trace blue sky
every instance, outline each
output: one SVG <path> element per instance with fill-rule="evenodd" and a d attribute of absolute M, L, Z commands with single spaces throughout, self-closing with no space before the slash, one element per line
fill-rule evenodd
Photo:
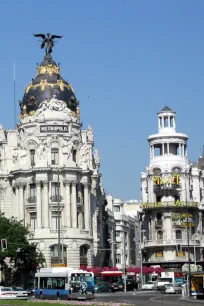
<path fill-rule="evenodd" d="M 204 142 L 203 135 L 204 99 L 204 0 L 172 0 L 167 1 L 159 0 L 95 0 L 25 1 L 6 1 L 1 3 L 0 17 L 1 37 L 0 57 L 1 65 L 0 82 L 1 96 L 0 100 L 1 106 L 0 121 L 6 129 L 14 126 L 13 111 L 13 61 L 16 61 L 16 100 L 22 99 L 24 90 L 36 73 L 36 64 L 42 61 L 44 53 L 39 47 L 39 42 L 32 37 L 32 33 L 50 33 L 65 36 L 56 46 L 53 53 L 54 60 L 61 63 L 62 74 L 67 81 L 71 83 L 80 102 L 81 118 L 85 127 L 90 123 L 95 132 L 95 143 L 100 152 L 101 160 L 101 171 L 103 175 L 103 182 L 106 192 L 123 199 L 141 198 L 140 189 L 140 174 L 149 162 L 149 148 L 146 140 L 149 135 L 157 132 L 157 112 L 166 105 L 177 111 L 177 130 L 188 134 L 190 138 L 188 152 L 191 160 L 196 160 L 201 154 Z"/>

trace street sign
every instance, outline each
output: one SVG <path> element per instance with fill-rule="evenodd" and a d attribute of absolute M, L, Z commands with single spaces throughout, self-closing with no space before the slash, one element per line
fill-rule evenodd
<path fill-rule="evenodd" d="M 1 239 L 1 248 L 3 252 L 6 248 L 7 250 L 7 239 Z"/>

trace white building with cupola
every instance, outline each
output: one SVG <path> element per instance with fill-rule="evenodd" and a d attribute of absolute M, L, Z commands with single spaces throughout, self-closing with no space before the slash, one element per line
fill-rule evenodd
<path fill-rule="evenodd" d="M 27 87 L 20 105 L 20 110 L 19 124 L 16 130 L 5 130 L 0 126 L 0 189 L 1 193 L 0 204 L 0 210 L 7 217 L 15 217 L 29 227 L 32 237 L 31 242 L 36 242 L 40 251 L 44 254 L 48 267 L 59 262 L 58 255 L 58 212 L 60 215 L 60 232 L 62 260 L 67 266 L 77 268 L 81 266 L 92 266 L 96 263 L 101 266 L 105 265 L 102 249 L 104 248 L 104 226 L 105 196 L 101 180 L 99 152 L 94 147 L 94 134 L 91 127 L 83 128 L 80 118 L 79 102 L 76 97 L 72 86 L 61 77 L 59 65 L 54 62 L 50 54 L 47 54 L 42 62 L 37 68 L 37 75 Z"/>
<path fill-rule="evenodd" d="M 149 165 L 141 175 L 143 222 L 143 251 L 144 265 L 155 266 L 159 265 L 167 270 L 172 269 L 180 271 L 183 264 L 188 261 L 188 249 L 190 252 L 190 257 L 192 262 L 200 263 L 203 259 L 203 200 L 204 180 L 203 163 L 201 158 L 199 163 L 195 165 L 188 160 L 187 147 L 188 135 L 176 131 L 176 112 L 165 106 L 158 114 L 158 133 L 149 136 L 148 140 L 150 151 Z"/>

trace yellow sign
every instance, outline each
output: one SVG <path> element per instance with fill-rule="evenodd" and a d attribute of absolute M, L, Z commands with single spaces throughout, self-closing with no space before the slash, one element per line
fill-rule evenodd
<path fill-rule="evenodd" d="M 195 226 L 194 217 L 191 213 L 181 213 L 175 212 L 177 213 L 172 213 L 172 225 L 175 226 L 188 227 L 186 226 L 190 227 L 194 227 Z"/>
<path fill-rule="evenodd" d="M 185 201 L 181 201 L 177 200 L 175 203 L 175 201 L 163 202 L 147 203 L 142 203 L 142 207 L 143 209 L 148 208 L 152 208 L 169 207 L 186 207 L 184 206 L 193 207 L 198 207 L 199 205 L 199 203 L 197 202 L 188 202 L 186 203 Z"/>
<path fill-rule="evenodd" d="M 183 252 L 177 252 L 176 255 L 178 257 L 184 257 L 185 255 L 185 251 L 181 251 Z"/>
<path fill-rule="evenodd" d="M 159 185 L 174 184 L 179 185 L 180 181 L 180 175 L 177 174 L 169 177 L 164 178 L 159 176 L 154 176 L 153 175 L 152 180 L 155 185 Z"/>
<path fill-rule="evenodd" d="M 156 253 L 156 257 L 163 257 L 163 251 L 159 251 L 157 252 Z"/>
<path fill-rule="evenodd" d="M 203 277 L 193 277 L 191 280 L 191 295 L 195 295 L 193 296 L 199 295 L 203 295 Z"/>
<path fill-rule="evenodd" d="M 51 267 L 67 267 L 67 265 L 65 264 L 60 263 L 56 264 L 51 264 Z"/>

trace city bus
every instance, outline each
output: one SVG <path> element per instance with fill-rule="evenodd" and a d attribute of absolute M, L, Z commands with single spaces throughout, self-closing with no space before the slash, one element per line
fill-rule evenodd
<path fill-rule="evenodd" d="M 35 297 L 39 299 L 57 299 L 61 300 L 76 299 L 85 300 L 90 299 L 94 299 L 94 276 L 93 272 L 87 272 L 87 271 L 64 267 L 60 267 L 58 268 L 41 268 L 40 271 L 35 274 Z"/>

